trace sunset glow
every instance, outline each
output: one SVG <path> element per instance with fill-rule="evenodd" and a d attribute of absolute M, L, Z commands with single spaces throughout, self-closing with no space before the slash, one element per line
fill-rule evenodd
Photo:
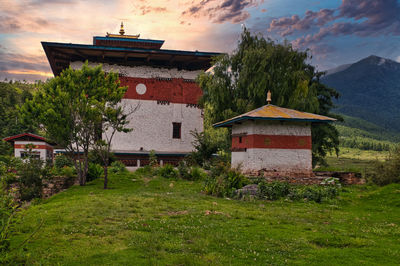
<path fill-rule="evenodd" d="M 193 50 L 216 52 L 230 52 L 236 46 L 243 24 L 251 31 L 281 42 L 286 39 L 291 42 L 296 49 L 310 49 L 313 56 L 313 63 L 322 70 L 357 60 L 372 54 L 396 60 L 400 57 L 400 5 L 398 0 L 376 1 L 372 5 L 366 0 L 293 1 L 287 0 L 236 0 L 232 1 L 222 0 L 200 1 L 171 0 L 167 1 L 157 0 L 152 1 L 142 0 L 138 1 L 126 0 L 107 1 L 49 0 L 0 0 L 0 79 L 45 79 L 52 76 L 50 68 L 41 45 L 41 41 L 91 44 L 93 36 L 104 36 L 106 32 L 118 33 L 120 22 L 124 22 L 126 34 L 140 34 L 140 38 L 157 39 L 165 40 L 164 49 Z"/>

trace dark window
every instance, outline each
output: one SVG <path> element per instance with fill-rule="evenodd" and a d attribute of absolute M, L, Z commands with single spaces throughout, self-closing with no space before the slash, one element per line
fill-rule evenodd
<path fill-rule="evenodd" d="M 20 153 L 20 157 L 23 159 L 29 158 L 30 157 L 34 159 L 40 159 L 40 152 L 35 151 L 29 152 L 25 151 L 21 151 Z"/>
<path fill-rule="evenodd" d="M 173 138 L 176 139 L 180 139 L 181 137 L 181 123 L 177 123 L 173 122 Z"/>
<path fill-rule="evenodd" d="M 240 135 L 239 139 L 239 143 L 242 143 L 242 137 Z"/>

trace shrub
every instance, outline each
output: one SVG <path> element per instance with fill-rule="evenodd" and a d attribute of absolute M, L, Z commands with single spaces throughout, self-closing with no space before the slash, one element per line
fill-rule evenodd
<path fill-rule="evenodd" d="M 207 175 L 206 174 L 200 167 L 195 166 L 189 167 L 185 161 L 181 161 L 178 165 L 177 170 L 178 168 L 178 173 L 180 178 L 187 180 L 198 180 L 205 179 Z"/>
<path fill-rule="evenodd" d="M 179 162 L 177 169 L 178 169 L 179 177 L 183 179 L 190 180 L 191 178 L 190 172 L 190 168 L 188 167 L 188 163 L 185 161 L 183 160 Z"/>
<path fill-rule="evenodd" d="M 58 155 L 55 157 L 54 164 L 56 168 L 60 168 L 60 169 L 66 166 L 71 167 L 75 164 L 74 163 L 72 159 L 66 156 L 61 154 L 62 155 Z"/>
<path fill-rule="evenodd" d="M 393 183 L 400 183 L 400 146 L 395 151 L 393 155 L 384 162 L 375 162 L 374 166 L 367 173 L 367 178 L 374 183 L 381 186 Z"/>
<path fill-rule="evenodd" d="M 173 166 L 169 164 L 166 164 L 162 167 L 158 168 L 157 173 L 160 176 L 166 178 L 170 178 L 174 179 L 178 178 L 179 173 L 178 172 Z"/>
<path fill-rule="evenodd" d="M 323 202 L 321 201 L 334 198 L 338 195 L 340 188 L 340 183 L 332 183 L 323 186 L 319 185 L 307 186 L 291 185 L 286 182 L 279 182 L 277 181 L 269 183 L 265 182 L 265 180 L 261 180 L 258 185 L 258 190 L 257 194 L 260 199 L 277 200 L 283 198 L 287 198 L 291 200 L 303 200 L 314 201 L 318 203 Z"/>
<path fill-rule="evenodd" d="M 215 166 L 211 167 L 210 176 L 206 178 L 203 190 L 206 194 L 209 194 L 220 197 L 230 197 L 234 196 L 236 190 L 241 188 L 249 182 L 246 177 L 242 175 L 238 169 L 231 169 L 229 163 L 219 162 Z"/>
<path fill-rule="evenodd" d="M 0 186 L 2 185 L 6 188 L 10 187 L 8 186 L 10 185 L 17 182 L 17 177 L 15 173 L 9 171 L 7 166 L 5 162 L 1 161 L 0 162 Z"/>
<path fill-rule="evenodd" d="M 156 155 L 154 150 L 151 150 L 149 154 L 149 163 L 150 167 L 154 167 L 158 166 L 158 163 Z"/>
<path fill-rule="evenodd" d="M 4 187 L 0 187 L 0 257 L 1 259 L 2 254 L 6 254 L 10 247 L 10 237 L 12 233 L 17 222 L 17 205 L 16 203 L 9 194 L 4 191 L 6 191 Z M 0 265 L 2 260 L 0 259 Z"/>
<path fill-rule="evenodd" d="M 98 178 L 102 176 L 103 172 L 104 171 L 102 166 L 100 164 L 90 163 L 89 163 L 88 167 L 87 180 L 88 182 Z"/>
<path fill-rule="evenodd" d="M 286 197 L 290 192 L 290 187 L 289 183 L 285 182 L 280 182 L 276 181 L 271 183 L 266 183 L 265 181 L 261 181 L 258 185 L 259 185 L 258 190 L 258 197 L 262 199 L 275 200 L 277 200 L 283 197 Z"/>
<path fill-rule="evenodd" d="M 207 175 L 203 171 L 200 167 L 197 167 L 195 166 L 190 169 L 189 178 L 188 180 L 200 180 L 205 179 Z"/>
<path fill-rule="evenodd" d="M 318 203 L 321 203 L 322 201 L 335 198 L 338 194 L 340 189 L 336 186 L 331 185 L 325 186 L 320 186 L 316 185 L 314 186 L 299 186 L 297 187 L 293 186 L 288 196 L 289 199 L 294 200 L 301 200 L 301 199 L 309 201 L 314 201 Z"/>
<path fill-rule="evenodd" d="M 127 168 L 126 168 L 125 164 L 124 164 L 120 161 L 115 161 L 111 164 L 111 168 L 110 166 L 109 171 L 112 173 L 120 173 L 127 172 Z"/>
<path fill-rule="evenodd" d="M 30 157 L 23 163 L 19 167 L 18 172 L 19 176 L 20 194 L 21 200 L 28 201 L 34 198 L 40 198 L 42 194 L 42 179 L 43 171 L 42 166 L 43 162 L 39 159 L 37 159 Z"/>
<path fill-rule="evenodd" d="M 60 177 L 61 176 L 63 176 L 67 178 L 72 178 L 77 176 L 77 175 L 76 171 L 74 167 L 65 166 L 59 170 Z"/>

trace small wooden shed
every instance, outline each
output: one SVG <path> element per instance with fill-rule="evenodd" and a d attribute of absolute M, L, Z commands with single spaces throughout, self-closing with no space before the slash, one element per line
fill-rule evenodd
<path fill-rule="evenodd" d="M 18 157 L 23 159 L 27 157 L 27 145 L 32 145 L 32 150 L 33 156 L 44 161 L 53 160 L 53 148 L 52 144 L 47 141 L 44 137 L 30 133 L 24 133 L 4 138 L 3 140 L 12 143 L 14 148 L 14 157 Z"/>
<path fill-rule="evenodd" d="M 243 172 L 247 174 L 258 175 L 262 171 L 265 177 L 266 176 L 313 177 L 312 166 L 312 150 L 311 127 L 311 123 L 323 123 L 336 121 L 336 119 L 311 113 L 301 112 L 296 110 L 279 107 L 271 104 L 268 104 L 249 112 L 215 124 L 214 127 L 232 127 L 232 154 L 231 161 L 232 167 L 236 167 L 240 165 Z"/>

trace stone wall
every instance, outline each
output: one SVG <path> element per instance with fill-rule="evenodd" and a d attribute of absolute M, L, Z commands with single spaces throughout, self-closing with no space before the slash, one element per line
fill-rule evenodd
<path fill-rule="evenodd" d="M 325 171 L 323 172 L 314 172 L 316 176 L 316 177 L 320 177 L 324 179 L 330 177 L 338 178 L 342 184 L 348 185 L 359 184 L 365 184 L 365 180 L 360 173 L 350 172 L 339 172 L 329 171 Z"/>
<path fill-rule="evenodd" d="M 277 181 L 286 182 L 294 184 L 310 185 L 315 184 L 319 184 L 326 179 L 331 177 L 338 178 L 340 183 L 344 185 L 356 185 L 365 184 L 365 180 L 360 173 L 348 172 L 332 172 L 334 171 L 326 172 L 321 172 L 303 173 L 295 172 L 297 173 L 284 172 L 280 172 L 266 171 L 260 170 L 262 171 L 254 171 L 249 174 L 249 178 L 252 179 L 259 178 L 260 176 L 265 178 L 266 181 L 270 182 Z"/>
<path fill-rule="evenodd" d="M 76 183 L 77 179 L 77 178 L 56 177 L 51 178 L 53 179 L 46 180 L 42 180 L 43 187 L 42 190 L 42 196 L 43 198 L 47 198 L 64 190 L 70 187 Z"/>

